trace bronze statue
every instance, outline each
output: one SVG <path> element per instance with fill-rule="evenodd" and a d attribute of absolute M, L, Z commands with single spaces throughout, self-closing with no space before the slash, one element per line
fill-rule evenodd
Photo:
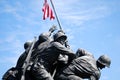
<path fill-rule="evenodd" d="M 93 56 L 87 55 L 83 55 L 85 56 L 81 56 L 73 60 L 69 65 L 70 66 L 66 66 L 65 70 L 64 68 L 61 72 L 59 72 L 55 78 L 55 80 L 81 80 L 86 79 L 95 80 L 99 80 L 101 74 L 100 69 L 102 69 L 107 66 L 108 67 L 110 66 L 111 62 L 110 58 L 109 57 L 105 55 L 101 55 L 98 59 L 97 61 Z"/>
<path fill-rule="evenodd" d="M 110 66 L 111 62 L 110 58 L 107 56 L 106 55 L 102 55 L 96 60 L 93 55 L 89 52 L 83 49 L 79 48 L 76 52 L 76 55 L 70 48 L 70 47 L 67 42 L 67 37 L 63 31 L 61 30 L 59 30 L 56 34 L 52 35 L 53 37 L 52 39 L 51 34 L 56 30 L 56 26 L 52 26 L 49 30 L 48 32 L 42 33 L 39 36 L 37 42 L 36 40 L 32 42 L 25 42 L 24 47 L 25 51 L 24 52 L 19 58 L 15 67 L 10 68 L 3 76 L 2 80 L 81 80 L 86 79 L 95 80 L 99 80 L 101 72 L 100 73 L 100 69 L 102 69 L 107 66 L 108 67 Z"/>
<path fill-rule="evenodd" d="M 53 80 L 52 76 L 50 74 L 52 68 L 55 62 L 57 61 L 60 54 L 64 54 L 69 56 L 69 59 L 73 60 L 75 57 L 74 51 L 73 53 L 70 49 L 68 49 L 62 44 L 64 44 L 67 37 L 64 33 L 60 32 L 59 32 L 55 34 L 54 37 L 54 41 L 50 42 L 50 44 L 44 49 L 42 53 L 40 53 L 38 60 L 36 63 L 34 63 L 31 69 L 31 72 L 34 78 L 34 80 Z M 39 54 L 39 49 L 38 52 Z M 42 65 L 42 69 L 41 67 Z"/>

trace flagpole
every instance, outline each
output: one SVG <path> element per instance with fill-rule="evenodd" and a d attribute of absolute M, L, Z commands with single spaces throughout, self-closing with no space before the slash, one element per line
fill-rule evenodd
<path fill-rule="evenodd" d="M 62 28 L 59 20 L 57 14 L 53 3 L 52 0 L 50 0 L 52 6 L 56 17 L 58 24 L 60 29 L 62 30 Z"/>

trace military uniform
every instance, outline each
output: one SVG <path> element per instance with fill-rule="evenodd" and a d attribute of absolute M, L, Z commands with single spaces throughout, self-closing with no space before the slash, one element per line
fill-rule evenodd
<path fill-rule="evenodd" d="M 75 57 L 74 53 L 70 50 L 69 50 L 58 42 L 51 42 L 47 48 L 41 53 L 40 54 L 39 59 L 37 65 L 39 62 L 40 65 L 38 66 L 44 66 L 44 71 L 45 69 L 48 73 L 49 74 L 50 73 L 52 68 L 54 64 L 57 60 L 60 54 L 64 54 L 68 55 L 70 59 L 73 59 Z M 37 70 L 40 71 L 38 72 L 36 72 L 33 76 L 36 78 L 38 74 L 39 74 L 42 74 L 40 73 L 39 72 L 40 72 L 42 71 Z M 35 69 L 34 70 L 34 66 L 33 65 L 32 72 L 33 73 Z M 41 77 L 40 75 L 39 76 L 40 79 L 37 80 L 41 80 Z M 43 78 L 45 77 L 44 75 Z M 39 51 L 38 52 L 39 54 Z"/>
<path fill-rule="evenodd" d="M 63 45 L 65 40 L 66 40 L 66 37 L 63 33 L 59 32 L 58 33 L 54 39 L 54 41 L 50 42 L 48 46 L 43 49 L 41 53 L 41 49 L 36 52 L 36 54 L 40 54 L 38 58 L 38 60 L 33 66 L 31 69 L 32 74 L 33 72 L 33 77 L 38 80 L 52 80 L 54 79 L 50 76 L 49 75 L 53 70 L 54 72 L 53 66 L 56 62 L 57 61 L 60 54 L 67 55 L 68 55 L 69 59 L 69 60 L 73 60 L 75 58 L 75 54 L 69 49 L 68 49 Z M 36 68 L 36 64 L 40 64 L 38 66 L 38 68 Z M 44 66 L 41 68 L 39 67 Z M 42 76 L 45 75 L 47 76 Z M 47 72 L 49 73 L 46 73 Z"/>
<path fill-rule="evenodd" d="M 71 62 L 69 66 L 68 66 L 61 72 L 60 73 L 55 79 L 56 80 L 81 80 L 87 78 L 89 78 L 91 80 L 99 80 L 100 76 L 100 74 L 101 74 L 99 69 L 98 68 L 96 64 L 96 59 L 95 61 L 94 57 L 90 56 L 81 56 L 83 57 L 79 57 L 75 59 Z"/>

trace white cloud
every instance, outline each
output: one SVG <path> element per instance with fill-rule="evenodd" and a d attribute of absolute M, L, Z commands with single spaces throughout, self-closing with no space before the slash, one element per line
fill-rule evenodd
<path fill-rule="evenodd" d="M 32 4 L 27 7 L 25 6 L 27 5 L 22 4 L 22 3 L 17 1 L 17 2 L 14 3 L 14 5 L 12 5 L 8 2 L 6 1 L 4 6 L 3 7 L 2 11 L 0 12 L 3 13 L 7 13 L 12 15 L 17 19 L 15 20 L 22 21 L 26 22 L 26 24 L 37 25 L 41 24 L 40 23 L 40 22 L 36 20 L 40 15 L 40 10 L 36 10 L 36 9 L 38 6 L 38 4 L 35 8 L 33 5 L 34 4 Z"/>
<path fill-rule="evenodd" d="M 104 18 L 106 16 L 110 13 L 109 8 L 107 7 L 108 6 L 101 3 L 99 5 L 97 2 L 92 5 L 89 7 L 90 3 L 85 2 L 81 0 L 82 1 L 78 0 L 68 0 L 70 1 L 66 0 L 55 0 L 57 1 L 53 1 L 55 6 L 56 10 L 57 13 L 59 18 L 69 24 L 74 24 L 79 26 L 85 22 L 91 20 L 95 20 L 100 18 Z M 91 3 L 93 3 L 92 1 Z"/>
<path fill-rule="evenodd" d="M 101 7 L 94 8 L 90 8 L 87 10 L 80 11 L 76 11 L 72 10 L 73 11 L 66 11 L 70 13 L 68 13 L 64 12 L 66 13 L 61 13 L 60 16 L 63 20 L 65 20 L 69 22 L 69 24 L 73 24 L 71 23 L 75 24 L 80 25 L 87 21 L 94 20 L 105 17 L 105 15 L 106 17 L 108 13 L 108 9 L 105 7 L 99 6 Z"/>

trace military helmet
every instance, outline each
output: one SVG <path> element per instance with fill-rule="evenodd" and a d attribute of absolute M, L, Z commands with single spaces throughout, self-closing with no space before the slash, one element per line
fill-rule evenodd
<path fill-rule="evenodd" d="M 32 42 L 25 42 L 24 47 L 24 49 L 26 49 L 31 46 Z"/>
<path fill-rule="evenodd" d="M 42 33 L 39 35 L 39 39 L 40 43 L 44 42 L 48 40 L 49 40 L 49 36 L 47 34 L 43 33 Z"/>
<path fill-rule="evenodd" d="M 79 48 L 76 52 L 76 56 L 78 57 L 83 56 L 86 54 L 84 49 Z"/>
<path fill-rule="evenodd" d="M 62 38 L 60 37 L 64 38 L 66 41 L 67 37 L 63 32 L 58 32 L 52 37 L 54 37 L 54 41 L 56 41 L 60 38 Z"/>
<path fill-rule="evenodd" d="M 106 55 L 101 55 L 98 59 L 97 61 L 103 65 L 108 66 L 106 67 L 110 67 L 111 62 L 110 58 Z"/>

